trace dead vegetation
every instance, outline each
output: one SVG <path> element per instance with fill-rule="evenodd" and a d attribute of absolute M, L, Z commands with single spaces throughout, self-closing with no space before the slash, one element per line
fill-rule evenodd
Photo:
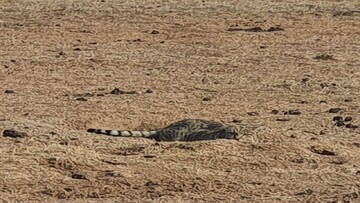
<path fill-rule="evenodd" d="M 360 198 L 360 131 L 357 127 L 359 114 L 360 18 L 358 1 L 297 1 L 293 0 L 277 1 L 177 1 L 145 1 L 83 0 L 61 1 L 40 0 L 24 1 L 7 0 L 0 2 L 0 131 L 24 133 L 28 136 L 0 136 L 0 202 L 219 202 L 358 202 Z M 159 143 L 145 139 L 117 138 L 88 134 L 85 129 L 92 127 L 115 129 L 154 129 L 184 118 L 199 118 L 221 121 L 236 121 L 264 126 L 255 140 L 198 142 L 190 143 Z"/>

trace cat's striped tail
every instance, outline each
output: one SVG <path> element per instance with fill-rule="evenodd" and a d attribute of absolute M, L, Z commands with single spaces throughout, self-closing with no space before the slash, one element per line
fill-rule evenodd
<path fill-rule="evenodd" d="M 108 130 L 100 129 L 90 128 L 86 131 L 90 133 L 109 135 L 109 136 L 124 137 L 139 137 L 152 138 L 156 131 L 134 131 L 122 130 L 124 131 L 116 130 Z"/>

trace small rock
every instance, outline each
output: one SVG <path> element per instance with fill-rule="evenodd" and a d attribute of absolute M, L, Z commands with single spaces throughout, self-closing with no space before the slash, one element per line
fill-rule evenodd
<path fill-rule="evenodd" d="M 320 83 L 319 86 L 320 84 L 321 88 L 329 87 L 328 86 L 328 84 L 326 83 Z"/>
<path fill-rule="evenodd" d="M 352 102 L 352 99 L 345 99 L 344 102 Z"/>
<path fill-rule="evenodd" d="M 337 121 L 335 124 L 335 126 L 340 127 L 345 125 L 344 121 Z"/>
<path fill-rule="evenodd" d="M 211 98 L 209 97 L 205 97 L 201 100 L 204 101 L 211 101 Z"/>
<path fill-rule="evenodd" d="M 80 101 L 87 101 L 87 99 L 83 97 L 79 97 L 81 98 L 78 98 L 75 100 Z"/>
<path fill-rule="evenodd" d="M 236 123 L 241 123 L 243 121 L 239 119 L 233 119 L 233 121 L 231 122 Z"/>
<path fill-rule="evenodd" d="M 229 27 L 227 31 L 232 32 L 239 31 L 243 31 L 243 29 L 242 28 L 232 27 L 230 29 Z"/>
<path fill-rule="evenodd" d="M 277 118 L 276 121 L 287 122 L 285 121 L 290 121 L 290 119 L 284 118 Z"/>
<path fill-rule="evenodd" d="M 293 115 L 299 115 L 302 113 L 298 110 L 289 110 L 289 111 L 284 113 L 286 116 L 286 114 Z"/>
<path fill-rule="evenodd" d="M 154 30 L 149 34 L 159 34 L 159 31 L 155 30 Z"/>
<path fill-rule="evenodd" d="M 250 116 L 258 116 L 260 114 L 256 112 L 248 112 L 247 114 Z"/>
<path fill-rule="evenodd" d="M 315 57 L 314 58 L 314 59 L 321 60 L 333 60 L 334 59 L 332 55 L 324 54 L 320 54 L 322 55 L 319 55 Z"/>
<path fill-rule="evenodd" d="M 157 156 L 155 155 L 145 155 L 142 157 L 147 158 L 155 158 Z"/>
<path fill-rule="evenodd" d="M 343 118 L 340 116 L 335 116 L 334 118 L 333 116 L 333 121 L 343 121 Z"/>
<path fill-rule="evenodd" d="M 14 93 L 14 90 L 10 89 L 6 90 L 5 89 L 5 93 Z"/>
<path fill-rule="evenodd" d="M 265 49 L 267 47 L 263 46 L 258 47 L 261 49 Z"/>
<path fill-rule="evenodd" d="M 105 176 L 111 176 L 111 177 L 115 176 L 115 173 L 111 171 L 106 171 L 105 174 Z"/>
<path fill-rule="evenodd" d="M 243 29 L 243 31 L 248 32 L 263 32 L 264 30 L 260 27 L 252 27 L 254 28 Z"/>
<path fill-rule="evenodd" d="M 279 110 L 273 110 L 272 109 L 271 114 L 273 114 L 275 115 L 279 113 Z"/>
<path fill-rule="evenodd" d="M 328 101 L 322 100 L 318 102 L 321 104 L 326 104 L 327 102 Z"/>
<path fill-rule="evenodd" d="M 80 48 L 75 48 L 72 50 L 77 51 L 82 51 L 82 49 Z"/>
<path fill-rule="evenodd" d="M 279 31 L 283 31 L 286 30 L 280 27 L 271 27 L 266 31 L 270 32 Z"/>
<path fill-rule="evenodd" d="M 349 117 L 345 117 L 344 121 L 347 122 L 348 122 L 352 121 L 352 117 L 348 116 Z"/>
<path fill-rule="evenodd" d="M 144 185 L 147 186 L 155 186 L 159 185 L 157 182 L 149 181 Z"/>
<path fill-rule="evenodd" d="M 8 65 L 4 65 L 4 69 L 5 67 L 6 69 L 10 67 Z"/>
<path fill-rule="evenodd" d="M 119 95 L 122 94 L 136 94 L 136 91 L 127 91 L 121 90 L 118 88 L 116 88 L 109 93 L 111 94 Z"/>
<path fill-rule="evenodd" d="M 340 112 L 341 109 L 339 108 L 331 108 L 331 110 L 330 108 L 328 112 L 331 113 L 336 113 Z"/>
<path fill-rule="evenodd" d="M 3 131 L 3 135 L 4 137 L 19 138 L 23 138 L 28 136 L 28 134 L 24 132 L 20 132 L 13 130 L 5 130 Z"/>
<path fill-rule="evenodd" d="M 85 175 L 74 173 L 74 175 L 73 173 L 71 177 L 74 179 L 87 179 Z"/>
<path fill-rule="evenodd" d="M 326 149 L 315 147 L 316 146 L 311 146 L 310 149 L 312 152 L 317 154 L 329 156 L 334 156 L 337 154 L 334 152 Z"/>
<path fill-rule="evenodd" d="M 153 93 L 153 91 L 154 90 L 148 89 L 144 92 L 149 93 Z"/>
<path fill-rule="evenodd" d="M 321 135 L 325 135 L 327 133 L 323 130 L 321 130 L 319 134 Z"/>
<path fill-rule="evenodd" d="M 301 82 L 304 83 L 306 83 L 311 79 L 307 78 L 303 78 Z"/>
<path fill-rule="evenodd" d="M 17 60 L 11 59 L 10 62 L 15 63 L 16 61 Z"/>
<path fill-rule="evenodd" d="M 345 127 L 348 128 L 354 129 L 358 128 L 358 126 L 350 123 L 351 124 L 346 124 Z"/>

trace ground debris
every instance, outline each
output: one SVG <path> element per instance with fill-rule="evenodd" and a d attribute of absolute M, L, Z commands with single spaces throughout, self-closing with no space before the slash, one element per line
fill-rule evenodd
<path fill-rule="evenodd" d="M 19 138 L 23 138 L 28 136 L 29 135 L 25 132 L 21 132 L 13 130 L 5 130 L 3 131 L 3 135 L 4 137 Z"/>

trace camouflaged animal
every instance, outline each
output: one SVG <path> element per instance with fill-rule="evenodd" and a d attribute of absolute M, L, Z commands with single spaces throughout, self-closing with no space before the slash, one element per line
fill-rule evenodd
<path fill-rule="evenodd" d="M 253 135 L 252 131 L 257 127 L 252 127 L 246 126 L 239 124 L 234 124 L 230 125 L 218 122 L 199 119 L 184 119 L 171 124 L 167 127 L 158 129 L 159 130 L 148 131 L 108 130 L 89 128 L 87 132 L 99 134 L 103 134 L 111 136 L 128 137 L 143 137 L 151 139 L 155 139 L 157 141 L 193 141 L 204 140 L 227 139 L 235 139 L 237 140 L 244 136 Z"/>

